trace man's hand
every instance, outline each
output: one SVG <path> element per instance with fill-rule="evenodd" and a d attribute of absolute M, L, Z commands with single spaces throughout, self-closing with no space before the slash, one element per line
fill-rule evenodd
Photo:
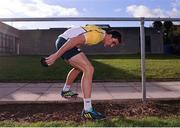
<path fill-rule="evenodd" d="M 45 58 L 45 61 L 48 66 L 50 66 L 54 64 L 57 59 L 58 58 L 56 53 L 55 53 L 51 55 L 50 56 Z"/>
<path fill-rule="evenodd" d="M 56 59 L 57 61 L 57 56 L 55 52 L 54 54 L 53 54 L 48 57 L 42 57 L 40 63 L 41 61 L 41 65 L 45 67 L 48 67 L 55 63 Z"/>
<path fill-rule="evenodd" d="M 40 61 L 42 66 L 47 67 L 48 67 L 48 64 L 44 61 L 46 60 L 45 57 L 42 57 Z"/>

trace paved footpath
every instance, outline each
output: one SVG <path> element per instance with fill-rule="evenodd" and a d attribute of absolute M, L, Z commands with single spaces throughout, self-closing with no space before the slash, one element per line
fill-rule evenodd
<path fill-rule="evenodd" d="M 79 93 L 79 94 L 78 98 L 74 99 L 65 99 L 60 96 L 60 92 L 63 86 L 63 83 L 0 83 L 0 103 L 4 103 L 25 102 L 45 102 L 49 101 L 62 102 L 82 101 L 82 94 L 81 92 L 80 83 L 75 83 L 72 88 L 72 90 L 73 90 Z M 98 83 L 93 83 L 92 101 L 93 100 L 99 101 L 104 100 L 115 100 L 140 99 L 142 98 L 141 87 L 141 83 L 139 82 L 108 82 L 100 83 L 96 82 Z M 147 98 L 154 99 L 158 98 L 163 99 L 171 99 L 176 98 L 180 99 L 180 81 L 178 82 L 147 82 L 146 85 L 147 94 Z"/>

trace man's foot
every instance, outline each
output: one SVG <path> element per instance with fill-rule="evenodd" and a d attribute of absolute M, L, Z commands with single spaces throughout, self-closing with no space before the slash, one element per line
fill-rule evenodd
<path fill-rule="evenodd" d="M 61 91 L 61 96 L 65 98 L 77 97 L 78 94 L 73 92 L 74 91 L 68 90 L 70 91 Z"/>
<path fill-rule="evenodd" d="M 91 111 L 87 111 L 83 110 L 82 112 L 82 116 L 86 119 L 98 120 L 105 119 L 105 116 L 93 109 Z"/>

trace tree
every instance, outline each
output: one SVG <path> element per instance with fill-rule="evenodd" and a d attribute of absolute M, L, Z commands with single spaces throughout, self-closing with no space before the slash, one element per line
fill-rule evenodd
<path fill-rule="evenodd" d="M 173 33 L 174 29 L 173 30 L 173 25 L 172 21 L 165 21 L 162 25 L 162 22 L 160 21 L 154 21 L 153 23 L 153 27 L 158 33 L 162 32 L 163 36 L 164 48 L 165 52 L 165 54 L 167 50 L 168 52 L 166 53 L 170 54 L 172 53 L 172 51 L 174 44 L 172 43 L 174 43 L 173 39 L 174 41 L 174 37 Z"/>
<path fill-rule="evenodd" d="M 162 28 L 163 25 L 161 21 L 154 21 L 153 24 L 153 28 L 159 32 L 163 29 Z"/>
<path fill-rule="evenodd" d="M 168 44 L 166 43 L 171 44 L 173 43 L 173 25 L 172 21 L 165 21 L 163 25 L 164 27 L 164 43 Z"/>
<path fill-rule="evenodd" d="M 167 31 L 168 33 L 170 30 L 173 26 L 173 25 L 172 21 L 165 21 L 164 23 L 164 27 Z"/>

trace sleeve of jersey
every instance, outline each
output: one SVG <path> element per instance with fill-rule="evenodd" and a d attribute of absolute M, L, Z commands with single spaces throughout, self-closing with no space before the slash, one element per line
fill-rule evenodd
<path fill-rule="evenodd" d="M 91 31 L 84 33 L 84 35 L 86 40 L 85 44 L 90 45 L 94 45 L 99 43 L 103 40 L 104 36 L 103 38 L 103 33 L 101 33 L 97 31 Z"/>

